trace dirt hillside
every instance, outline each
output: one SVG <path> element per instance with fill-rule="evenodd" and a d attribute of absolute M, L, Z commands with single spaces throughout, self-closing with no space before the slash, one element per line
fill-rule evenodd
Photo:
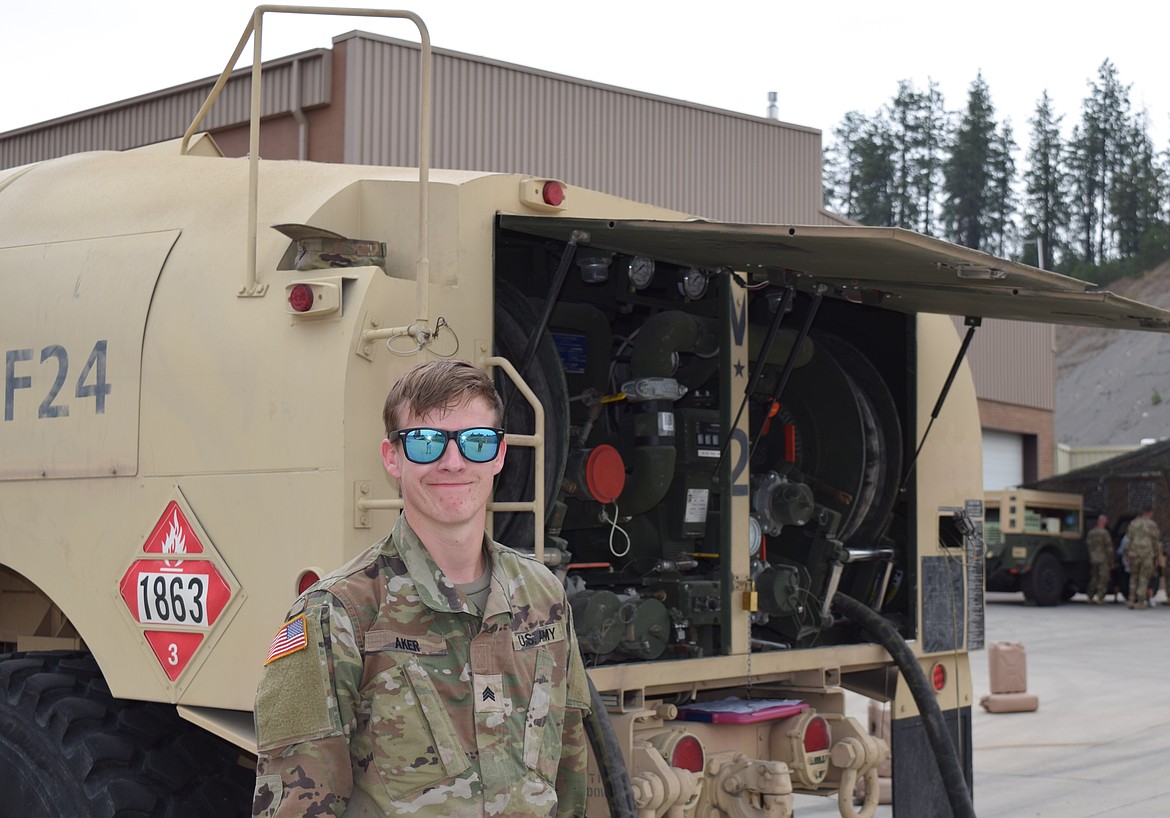
<path fill-rule="evenodd" d="M 1126 332 L 1078 327 L 1058 327 L 1056 331 L 1056 358 L 1057 370 L 1055 432 L 1057 442 L 1078 445 L 1138 444 L 1144 438 L 1170 438 L 1170 332 Z M 1170 263 L 1166 263 L 1144 275 L 1114 283 L 1107 288 L 1117 294 L 1170 309 Z"/>

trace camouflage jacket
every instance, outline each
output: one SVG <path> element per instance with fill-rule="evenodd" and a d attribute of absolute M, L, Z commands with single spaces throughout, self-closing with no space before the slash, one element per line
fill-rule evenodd
<path fill-rule="evenodd" d="M 1160 551 L 1160 540 L 1161 536 L 1157 525 L 1151 518 L 1143 517 L 1138 517 L 1131 522 L 1127 530 L 1127 541 L 1126 552 L 1132 558 L 1155 558 Z"/>
<path fill-rule="evenodd" d="M 1107 529 L 1097 527 L 1090 530 L 1086 538 L 1086 543 L 1091 564 L 1109 564 L 1112 560 L 1112 539 Z"/>
<path fill-rule="evenodd" d="M 446 816 L 583 816 L 587 759 L 583 719 L 589 708 L 588 686 L 563 587 L 543 565 L 484 537 L 491 560 L 491 583 L 482 620 L 440 571 L 402 515 L 391 535 L 307 591 L 290 610 L 290 622 L 277 638 L 257 692 L 256 715 L 259 754 L 253 816 L 408 815 L 423 818 Z"/>

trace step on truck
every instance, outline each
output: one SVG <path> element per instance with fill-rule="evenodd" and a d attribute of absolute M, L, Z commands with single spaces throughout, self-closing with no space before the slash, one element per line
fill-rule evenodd
<path fill-rule="evenodd" d="M 130 151 L 82 153 L 0 172 L 0 344 L 5 358 L 0 477 L 0 813 L 26 816 L 249 815 L 256 744 L 252 707 L 261 664 L 283 614 L 302 590 L 388 532 L 402 504 L 379 459 L 381 401 L 397 375 L 420 360 L 458 355 L 491 372 L 507 401 L 508 460 L 489 509 L 493 537 L 542 559 L 566 584 L 594 695 L 588 815 L 790 816 L 797 793 L 835 797 L 842 815 L 874 814 L 877 768 L 889 749 L 846 712 L 846 690 L 890 704 L 895 815 L 970 815 L 972 695 L 968 652 L 984 646 L 981 439 L 975 392 L 962 354 L 984 316 L 1165 331 L 1170 314 L 1093 290 L 1088 284 L 900 229 L 717 223 L 580 188 L 559 179 L 429 168 L 429 125 L 423 117 L 417 169 L 261 160 L 256 109 L 250 156 L 226 159 L 195 121 L 182 140 Z M 369 12 L 418 22 L 427 88 L 429 40 L 421 20 L 405 12 Z M 857 779 L 875 796 L 853 804 Z M 240 43 L 261 29 L 261 6 Z"/>

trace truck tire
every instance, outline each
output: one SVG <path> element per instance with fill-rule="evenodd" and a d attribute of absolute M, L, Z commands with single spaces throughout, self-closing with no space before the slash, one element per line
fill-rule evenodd
<path fill-rule="evenodd" d="M 1035 599 L 1030 581 L 1024 580 L 1019 581 L 1019 589 L 1022 593 L 1026 602 L 1028 603 L 1035 604 L 1036 600 Z"/>
<path fill-rule="evenodd" d="M 1039 606 L 1055 606 L 1061 602 L 1065 583 L 1064 571 L 1059 561 L 1050 553 L 1045 552 L 1036 557 L 1032 569 L 1022 580 L 1022 584 L 1025 589 L 1025 598 L 1035 602 Z"/>
<path fill-rule="evenodd" d="M 254 770 L 239 764 L 240 750 L 182 720 L 173 706 L 113 699 L 92 657 L 83 653 L 16 653 L 0 657 L 0 818 L 111 818 L 130 815 L 154 818 L 195 818 L 199 816 L 250 816 Z"/>

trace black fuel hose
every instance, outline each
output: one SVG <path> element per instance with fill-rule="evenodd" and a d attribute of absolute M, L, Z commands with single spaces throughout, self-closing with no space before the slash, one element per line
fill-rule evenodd
<path fill-rule="evenodd" d="M 833 607 L 860 627 L 889 653 L 905 679 L 922 717 L 951 809 L 953 818 L 975 818 L 974 808 L 956 748 L 952 742 L 934 692 L 914 654 L 893 625 L 867 606 L 847 595 L 837 591 L 833 598 Z"/>
<path fill-rule="evenodd" d="M 637 808 L 634 800 L 632 784 L 621 748 L 604 703 L 592 681 L 588 679 L 591 713 L 584 721 L 585 730 L 598 767 L 612 818 L 637 818 Z"/>

